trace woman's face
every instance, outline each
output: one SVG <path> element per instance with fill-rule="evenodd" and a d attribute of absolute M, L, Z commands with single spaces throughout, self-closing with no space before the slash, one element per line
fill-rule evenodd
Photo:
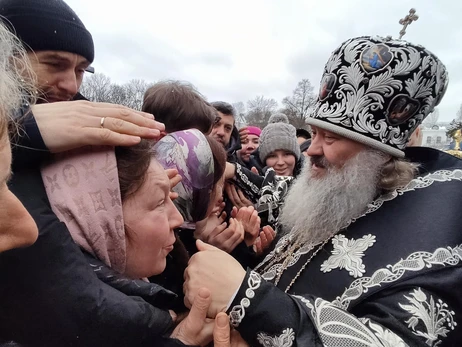
<path fill-rule="evenodd" d="M 11 161 L 12 159 L 10 145 L 6 129 L 0 136 L 0 252 L 15 248 L 28 246 L 34 243 L 38 236 L 38 229 L 33 219 L 19 200 L 8 188 L 7 183 L 11 173 Z"/>
<path fill-rule="evenodd" d="M 266 165 L 273 168 L 277 175 L 286 176 L 293 176 L 294 169 L 296 161 L 295 156 L 291 152 L 283 150 L 276 150 L 269 155 L 266 159 Z"/>
<path fill-rule="evenodd" d="M 123 203 L 123 214 L 126 227 L 127 259 L 125 274 L 132 278 L 141 278 L 148 277 L 162 273 L 166 266 L 166 256 L 172 251 L 175 240 L 174 230 L 183 224 L 183 219 L 169 197 L 170 183 L 165 171 L 157 161 L 152 160 L 144 183 L 136 193 L 128 197 Z"/>

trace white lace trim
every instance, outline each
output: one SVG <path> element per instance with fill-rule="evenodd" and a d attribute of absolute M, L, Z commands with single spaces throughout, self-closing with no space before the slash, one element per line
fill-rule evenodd
<path fill-rule="evenodd" d="M 347 311 L 351 301 L 358 299 L 372 287 L 379 286 L 383 283 L 391 283 L 397 281 L 408 271 L 416 272 L 426 268 L 430 268 L 435 265 L 450 266 L 456 266 L 462 259 L 462 244 L 453 248 L 449 247 L 436 249 L 433 253 L 420 251 L 411 254 L 406 259 L 402 259 L 393 265 L 388 265 L 384 268 L 379 269 L 373 273 L 371 277 L 365 277 L 354 280 L 341 296 L 337 297 L 332 304 Z"/>
<path fill-rule="evenodd" d="M 299 296 L 294 296 L 304 303 L 308 308 L 313 319 L 313 322 L 324 345 L 329 346 L 361 347 L 368 346 L 393 347 L 404 347 L 408 346 L 400 337 L 388 329 L 367 319 L 359 319 L 345 311 L 318 297 L 313 304 L 306 298 Z"/>
<path fill-rule="evenodd" d="M 233 327 L 237 328 L 244 318 L 245 316 L 245 309 L 249 307 L 251 303 L 251 299 L 255 298 L 255 290 L 259 288 L 261 284 L 261 279 L 260 275 L 253 271 L 251 271 L 247 283 L 248 287 L 245 292 L 245 297 L 241 299 L 240 304 L 233 307 L 229 314 L 230 322 Z"/>
<path fill-rule="evenodd" d="M 286 328 L 280 335 L 272 337 L 262 332 L 257 335 L 257 339 L 260 344 L 265 347 L 291 347 L 295 339 L 295 334 L 292 328 Z"/>
<path fill-rule="evenodd" d="M 413 180 L 403 188 L 399 188 L 387 194 L 382 195 L 378 198 L 368 205 L 368 209 L 359 217 L 351 220 L 345 227 L 346 228 L 358 219 L 376 211 L 382 206 L 384 202 L 393 200 L 397 197 L 405 193 L 429 187 L 435 182 L 445 182 L 455 180 L 462 181 L 462 169 L 456 169 L 454 170 L 439 170 L 421 177 L 418 177 Z M 289 233 L 281 238 L 278 242 L 274 250 L 269 253 L 265 258 L 255 269 L 256 271 L 277 255 L 278 249 L 281 249 L 287 242 L 291 242 Z M 299 260 L 301 256 L 307 253 L 312 249 L 311 245 L 306 245 L 294 253 L 292 261 L 287 265 L 287 268 L 291 267 Z M 282 264 L 275 264 L 261 275 L 266 280 L 270 281 L 275 278 L 281 265 Z"/>

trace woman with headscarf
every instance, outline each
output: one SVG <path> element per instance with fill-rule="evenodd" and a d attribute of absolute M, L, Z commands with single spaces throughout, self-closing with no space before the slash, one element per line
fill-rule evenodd
<path fill-rule="evenodd" d="M 229 225 L 224 224 L 224 215 L 217 216 L 221 206 L 220 202 L 223 194 L 224 174 L 226 162 L 226 155 L 221 145 L 210 137 L 206 136 L 196 129 L 190 129 L 169 134 L 156 143 L 155 149 L 164 168 L 176 168 L 183 180 L 173 189 L 178 195 L 174 202 L 185 220 L 179 231 L 180 237 L 191 255 L 196 251 L 195 240 L 200 239 L 231 253 L 236 246 L 245 240 L 250 228 L 259 228 L 259 221 L 255 213 L 250 210 L 235 211 L 234 218 L 230 219 Z"/>

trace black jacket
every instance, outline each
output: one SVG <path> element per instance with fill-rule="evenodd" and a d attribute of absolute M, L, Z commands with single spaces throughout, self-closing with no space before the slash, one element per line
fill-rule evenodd
<path fill-rule="evenodd" d="M 156 284 L 142 284 L 121 278 L 115 281 L 110 269 L 97 270 L 102 264 L 95 260 L 89 261 L 72 239 L 64 223 L 60 222 L 50 207 L 37 162 L 31 154 L 22 146 L 20 152 L 16 151 L 14 161 L 15 172 L 10 184 L 10 189 L 21 201 L 37 223 L 39 234 L 37 242 L 28 248 L 12 250 L 0 254 L 0 340 L 8 341 L 13 340 L 25 346 L 184 346 L 181 342 L 162 336 L 169 336 L 173 328 L 173 323 L 167 308 L 175 296 Z M 29 141 L 28 147 L 35 147 L 42 142 L 39 131 L 20 138 Z"/>
<path fill-rule="evenodd" d="M 234 126 L 231 134 L 230 141 L 226 147 L 225 149 L 227 153 L 227 161 L 233 163 L 237 161 L 238 160 L 237 153 L 241 148 L 241 145 L 239 131 L 236 126 Z"/>

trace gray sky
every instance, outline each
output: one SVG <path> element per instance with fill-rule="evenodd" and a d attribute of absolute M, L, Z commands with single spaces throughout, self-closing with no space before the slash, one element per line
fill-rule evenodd
<path fill-rule="evenodd" d="M 180 79 L 193 83 L 209 101 L 220 100 L 231 102 L 246 101 L 260 95 L 273 98 L 280 102 L 284 96 L 290 95 L 299 80 L 309 78 L 317 91 L 323 68 L 331 52 L 343 41 L 351 37 L 365 35 L 397 36 L 401 27 L 397 22 L 406 15 L 411 7 L 415 7 L 420 18 L 408 27 L 405 38 L 414 43 L 419 43 L 437 55 L 447 66 L 450 78 L 448 90 L 439 107 L 441 120 L 448 121 L 454 118 L 462 100 L 462 16 L 462 0 L 403 0 L 377 1 L 355 0 L 235 0 L 231 1 L 215 0 L 67 0 L 68 4 L 75 10 L 93 36 L 96 49 L 96 58 L 93 65 L 97 71 L 108 75 L 115 82 L 122 83 L 134 78 L 156 81 L 162 79 Z"/>

